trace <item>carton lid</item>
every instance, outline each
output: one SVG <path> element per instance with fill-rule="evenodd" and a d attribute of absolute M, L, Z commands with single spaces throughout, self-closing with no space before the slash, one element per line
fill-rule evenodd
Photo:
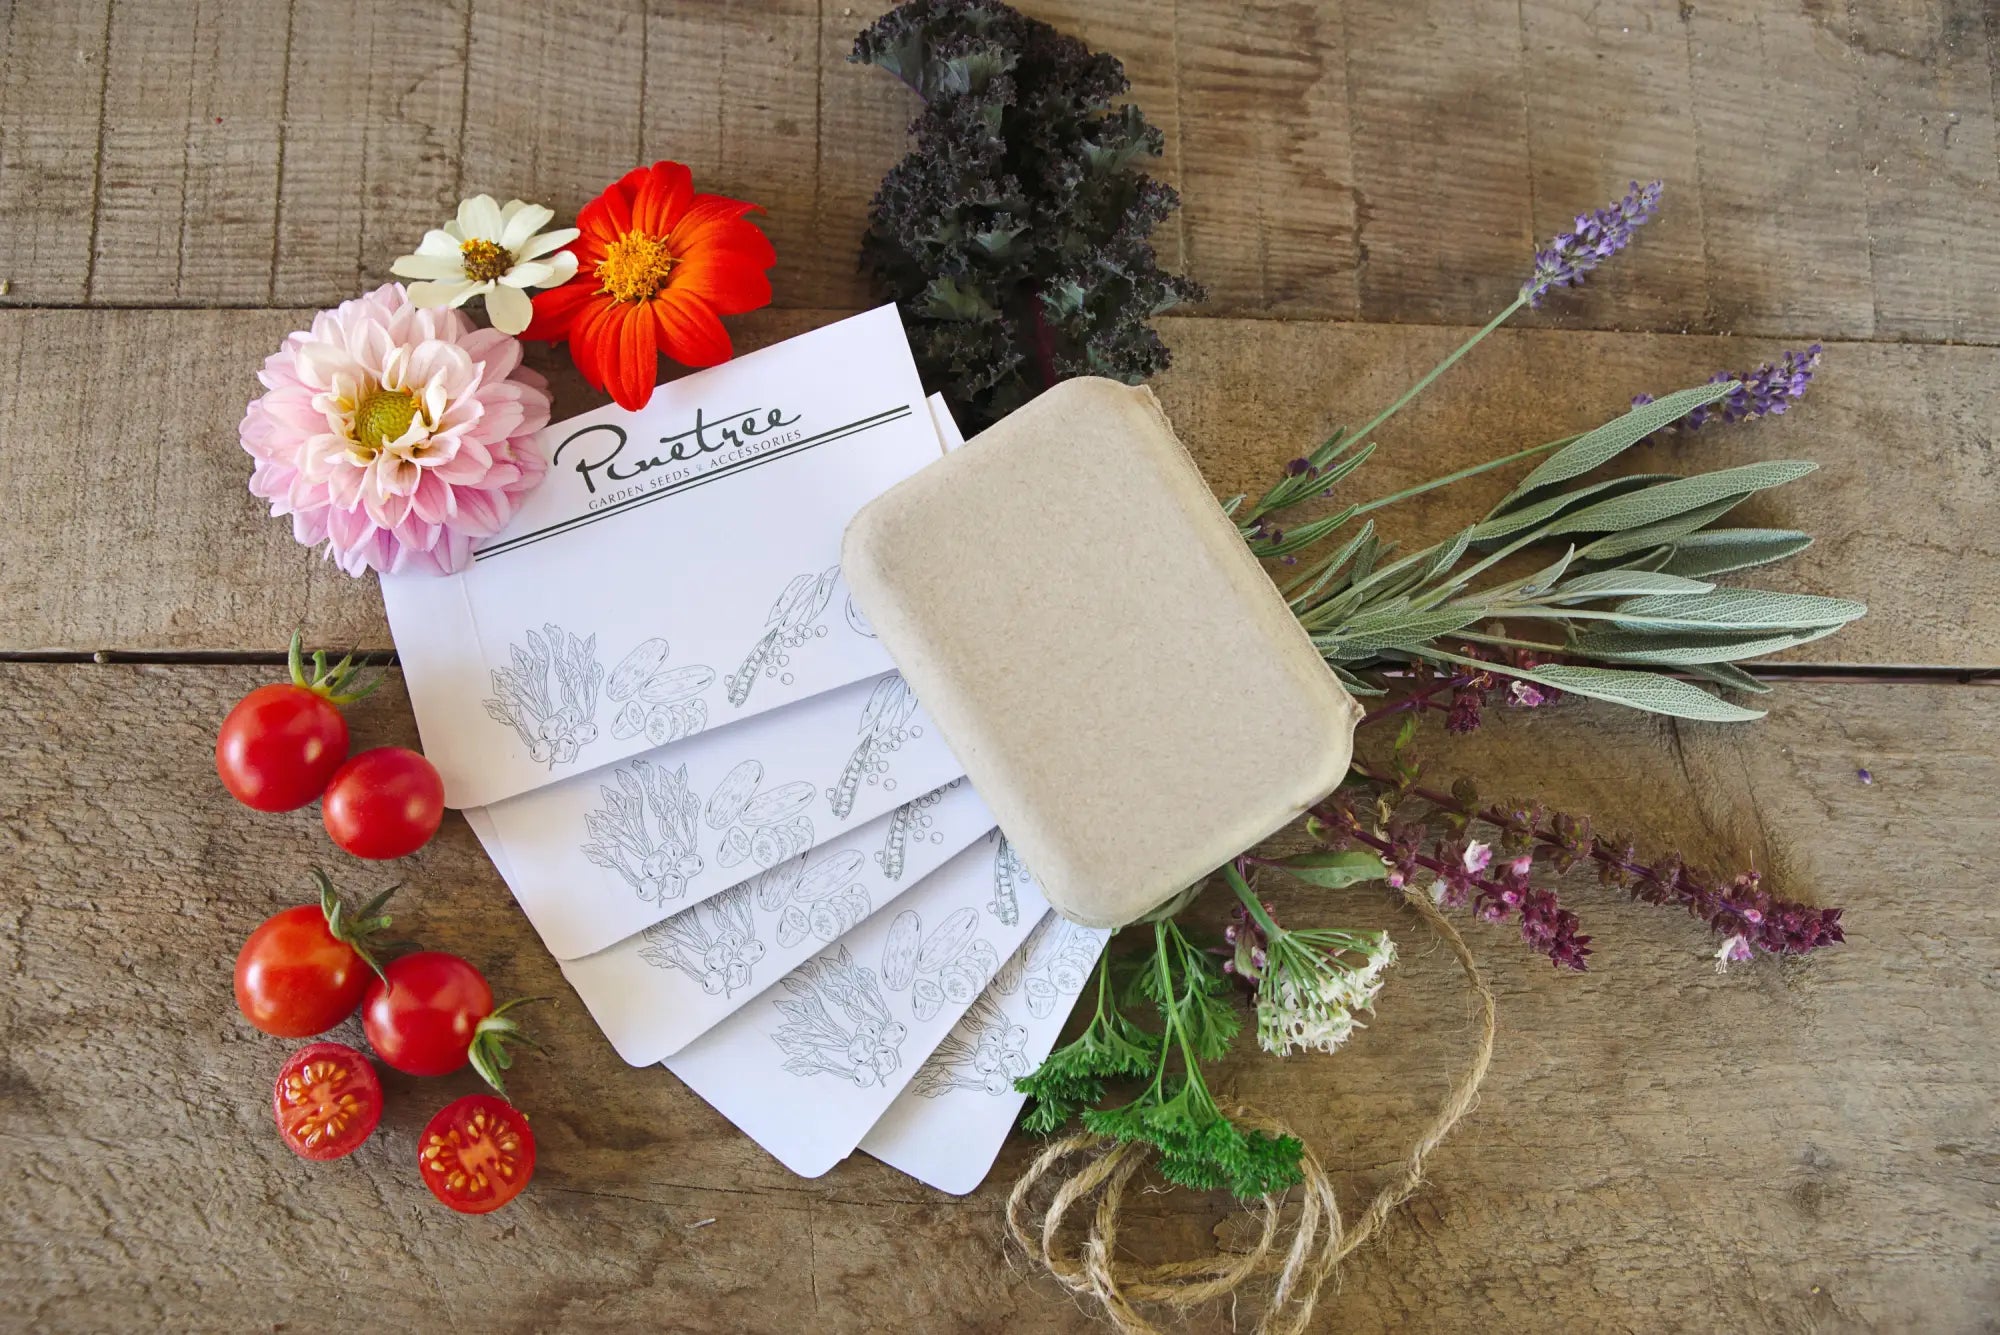
<path fill-rule="evenodd" d="M 1067 380 L 870 503 L 846 529 L 842 565 L 856 600 L 1053 905 L 1076 922 L 1107 928 L 1132 921 L 1298 816 L 1344 777 L 1359 709 L 1338 683 L 1197 472 L 1151 392 L 1098 377 Z"/>

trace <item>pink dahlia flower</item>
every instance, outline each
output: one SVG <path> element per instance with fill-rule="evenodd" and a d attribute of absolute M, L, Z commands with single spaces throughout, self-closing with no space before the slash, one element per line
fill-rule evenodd
<path fill-rule="evenodd" d="M 547 469 L 533 439 L 549 419 L 550 399 L 543 376 L 521 365 L 521 345 L 513 336 L 478 328 L 456 310 L 417 309 L 397 282 L 317 314 L 310 329 L 290 334 L 258 374 L 267 392 L 249 404 L 238 435 L 255 462 L 248 490 L 270 502 L 272 515 L 292 515 L 295 538 L 308 546 L 326 543 L 328 556 L 352 576 L 365 570 L 450 572 L 464 568 L 475 540 L 501 530 Z"/>

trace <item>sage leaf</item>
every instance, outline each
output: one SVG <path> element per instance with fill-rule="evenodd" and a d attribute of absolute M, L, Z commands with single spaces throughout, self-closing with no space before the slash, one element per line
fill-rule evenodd
<path fill-rule="evenodd" d="M 1548 522 L 1589 497 L 1622 495 L 1655 483 L 1675 480 L 1672 474 L 1641 474 L 1605 480 L 1536 502 L 1518 511 L 1484 521 L 1473 529 L 1473 543 L 1484 543 L 1509 537 Z"/>
<path fill-rule="evenodd" d="M 1837 627 L 1865 614 L 1866 606 L 1856 601 L 1803 594 L 1778 593 L 1752 589 L 1723 588 L 1701 593 L 1661 594 L 1634 598 L 1618 605 L 1616 624 L 1728 629 L 1777 629 L 1794 630 Z"/>
<path fill-rule="evenodd" d="M 1634 596 L 1647 594 L 1702 593 L 1715 588 L 1712 584 L 1678 575 L 1637 570 L 1621 569 L 1596 572 L 1579 576 L 1553 591 L 1552 600 L 1562 602 L 1591 598 Z"/>
<path fill-rule="evenodd" d="M 1550 535 L 1571 532 L 1620 532 L 1655 524 L 1731 496 L 1744 495 L 1789 482 L 1816 470 L 1819 465 L 1809 461 L 1782 460 L 1749 464 L 1679 479 L 1595 504 L 1562 516 L 1549 529 Z"/>
<path fill-rule="evenodd" d="M 1807 643 L 1833 633 L 1839 626 L 1766 634 L 1686 631 L 1655 634 L 1625 630 L 1592 631 L 1573 636 L 1570 651 L 1583 656 L 1609 661 L 1671 667 L 1685 667 L 1748 660 Z"/>
<path fill-rule="evenodd" d="M 1531 669 L 1482 663 L 1434 650 L 1431 656 L 1550 686 L 1575 694 L 1653 713 L 1707 722 L 1741 722 L 1763 717 L 1765 711 L 1748 709 L 1726 702 L 1695 685 L 1654 672 L 1569 665 L 1549 665 Z"/>
<path fill-rule="evenodd" d="M 1735 381 L 1708 383 L 1673 393 L 1651 403 L 1636 407 L 1626 414 L 1591 431 L 1553 455 L 1531 472 L 1491 513 L 1500 514 L 1524 501 L 1531 493 L 1589 472 L 1619 455 L 1641 439 L 1676 422 L 1695 408 L 1718 401 L 1739 387 Z"/>
<path fill-rule="evenodd" d="M 1580 553 L 1586 560 L 1599 561 L 1610 560 L 1657 548 L 1657 553 L 1650 554 L 1641 564 L 1647 569 L 1659 569 L 1670 559 L 1672 542 L 1703 528 L 1754 494 L 1743 491 L 1673 517 L 1622 532 L 1611 533 L 1585 546 Z"/>
<path fill-rule="evenodd" d="M 1677 542 L 1665 569 L 1674 574 L 1701 577 L 1745 569 L 1785 559 L 1802 551 L 1812 543 L 1812 536 L 1802 532 L 1787 530 L 1732 528 L 1709 530 L 1688 535 Z"/>
<path fill-rule="evenodd" d="M 1769 694 L 1773 686 L 1731 663 L 1721 663 L 1687 665 L 1687 672 L 1721 686 L 1755 694 Z"/>
<path fill-rule="evenodd" d="M 1323 888 L 1338 889 L 1365 882 L 1384 879 L 1387 874 L 1387 866 L 1377 854 L 1363 850 L 1351 850 L 1336 852 L 1310 852 L 1272 860 L 1297 879 Z"/>
<path fill-rule="evenodd" d="M 1335 631 L 1314 636 L 1313 641 L 1325 656 L 1353 660 L 1367 657 L 1387 649 L 1417 647 L 1466 627 L 1486 615 L 1484 609 L 1473 607 L 1449 607 L 1427 611 L 1398 606 L 1392 611 L 1367 613 Z"/>

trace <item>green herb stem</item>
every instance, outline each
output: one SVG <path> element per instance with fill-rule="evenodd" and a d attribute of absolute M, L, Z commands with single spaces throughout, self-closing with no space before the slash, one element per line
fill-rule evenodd
<path fill-rule="evenodd" d="M 1481 341 L 1527 304 L 1528 296 L 1522 295 L 1517 298 L 1407 390 L 1376 417 L 1347 438 L 1358 442 L 1363 441 L 1375 430 L 1409 403 Z"/>
<path fill-rule="evenodd" d="M 1573 435 L 1523 449 L 1508 455 L 1463 469 L 1357 506 L 1353 518 L 1416 496 L 1572 443 L 1581 437 Z"/>

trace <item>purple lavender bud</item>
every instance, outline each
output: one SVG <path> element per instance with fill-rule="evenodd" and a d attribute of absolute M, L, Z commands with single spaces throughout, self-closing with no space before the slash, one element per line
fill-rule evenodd
<path fill-rule="evenodd" d="M 1521 290 L 1524 297 L 1536 308 L 1550 288 L 1578 286 L 1587 274 L 1630 244 L 1634 230 L 1649 220 L 1659 205 L 1664 183 L 1656 180 L 1642 187 L 1634 180 L 1624 198 L 1603 209 L 1577 216 L 1570 231 L 1559 234 L 1549 244 L 1537 250 L 1534 273 Z"/>
<path fill-rule="evenodd" d="M 1738 388 L 1726 396 L 1718 407 L 1710 404 L 1693 409 L 1673 426 L 1683 432 L 1694 431 L 1715 420 L 1734 423 L 1783 414 L 1791 401 L 1802 397 L 1822 358 L 1823 346 L 1816 343 L 1801 351 L 1787 350 L 1776 363 L 1765 363 L 1750 371 L 1720 371 L 1709 377 L 1709 383 L 1738 382 Z M 1652 395 L 1640 394 L 1632 398 L 1634 408 L 1654 401 Z"/>

